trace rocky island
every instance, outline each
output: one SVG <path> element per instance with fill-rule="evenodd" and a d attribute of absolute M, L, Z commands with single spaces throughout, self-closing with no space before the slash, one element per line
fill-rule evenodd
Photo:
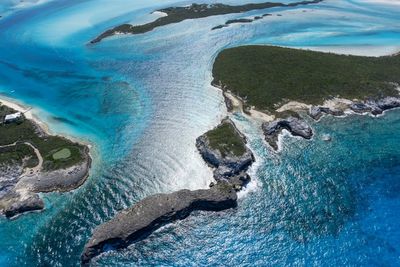
<path fill-rule="evenodd" d="M 266 9 L 276 7 L 293 7 L 301 5 L 315 4 L 324 1 L 322 0 L 313 0 L 311 1 L 304 1 L 286 4 L 282 3 L 267 2 L 261 3 L 253 3 L 235 6 L 218 3 L 214 4 L 197 4 L 195 3 L 191 5 L 182 7 L 172 7 L 156 10 L 156 12 L 161 12 L 167 15 L 162 17 L 161 17 L 154 21 L 146 24 L 140 25 L 122 24 L 106 31 L 91 41 L 92 44 L 97 43 L 106 38 L 118 34 L 140 34 L 148 32 L 158 27 L 180 22 L 189 19 L 194 19 L 203 18 L 211 16 L 222 15 L 247 12 L 253 10 Z M 226 24 L 235 23 L 235 21 L 231 21 Z M 242 21 L 240 20 L 236 22 Z"/>
<path fill-rule="evenodd" d="M 0 104 L 0 213 L 8 217 L 12 217 L 25 212 L 44 209 L 44 201 L 36 194 L 41 192 L 64 191 L 68 191 L 78 187 L 87 179 L 91 163 L 88 147 L 84 145 L 73 142 L 63 137 L 50 135 L 38 124 L 34 121 L 26 118 L 23 111 L 18 111 L 8 106 Z"/>
<path fill-rule="evenodd" d="M 111 220 L 102 224 L 95 229 L 91 238 L 85 246 L 81 259 L 82 265 L 88 265 L 92 258 L 104 252 L 114 249 L 123 248 L 148 236 L 155 230 L 168 223 L 186 218 L 194 210 L 213 211 L 220 211 L 237 206 L 237 192 L 251 180 L 246 171 L 254 161 L 254 157 L 251 151 L 247 148 L 245 137 L 239 132 L 234 124 L 230 119 L 226 118 L 214 129 L 197 138 L 196 145 L 201 155 L 208 165 L 214 169 L 215 183 L 211 184 L 209 189 L 204 189 L 192 191 L 188 190 L 182 190 L 168 194 L 158 194 L 150 196 L 140 201 L 131 207 L 120 212 Z"/>
<path fill-rule="evenodd" d="M 373 57 L 342 55 L 304 50 L 269 46 L 243 46 L 224 50 L 217 56 L 213 68 L 213 85 L 223 90 L 228 112 L 239 108 L 243 112 L 263 120 L 262 127 L 267 142 L 273 149 L 278 150 L 277 139 L 282 130 L 287 130 L 293 135 L 309 139 L 313 136 L 313 132 L 311 128 L 302 117 L 306 112 L 313 119 L 318 120 L 324 115 L 342 116 L 349 113 L 378 115 L 389 109 L 400 107 L 399 85 L 400 81 L 400 55 Z"/>

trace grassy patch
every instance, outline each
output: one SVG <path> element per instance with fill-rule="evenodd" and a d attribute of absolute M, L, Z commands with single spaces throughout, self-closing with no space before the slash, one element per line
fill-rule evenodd
<path fill-rule="evenodd" d="M 219 150 L 223 157 L 229 155 L 240 156 L 244 154 L 246 150 L 245 144 L 243 139 L 237 132 L 235 128 L 229 123 L 223 123 L 216 128 L 206 133 L 210 143 L 211 148 Z"/>
<path fill-rule="evenodd" d="M 71 152 L 68 148 L 64 148 L 54 153 L 52 156 L 54 160 L 60 160 L 69 158 L 71 156 Z"/>
<path fill-rule="evenodd" d="M 70 167 L 84 160 L 84 146 L 72 142 L 65 138 L 57 136 L 40 136 L 35 125 L 29 120 L 24 119 L 21 123 L 0 124 L 0 146 L 11 144 L 15 142 L 29 142 L 39 150 L 44 160 L 44 164 L 43 166 L 45 170 L 52 170 Z M 8 154 L 0 153 L 0 163 L 7 162 L 9 158 L 17 159 L 21 159 L 22 156 L 31 156 L 36 158 L 34 152 L 31 148 L 29 151 L 25 150 L 24 154 L 17 152 L 5 152 Z M 63 149 L 68 149 L 71 154 L 67 159 L 61 159 L 53 158 L 53 154 Z M 16 111 L 5 106 L 0 106 L 0 119 L 3 120 L 5 115 Z M 22 144 L 17 147 L 28 147 Z"/>
<path fill-rule="evenodd" d="M 213 67 L 214 83 L 224 85 L 235 94 L 247 100 L 247 104 L 254 106 L 260 110 L 274 112 L 277 104 L 282 104 L 292 100 L 312 104 L 319 104 L 328 98 L 338 96 L 350 99 L 380 98 L 386 96 L 399 95 L 392 83 L 400 83 L 400 55 L 395 56 L 373 57 L 349 56 L 295 49 L 265 46 L 243 46 L 224 50 L 217 57 Z"/>

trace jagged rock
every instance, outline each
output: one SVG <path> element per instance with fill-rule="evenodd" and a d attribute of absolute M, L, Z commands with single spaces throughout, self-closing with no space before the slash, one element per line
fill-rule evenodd
<path fill-rule="evenodd" d="M 341 116 L 345 113 L 341 110 L 335 109 L 331 109 L 327 107 L 317 106 L 312 106 L 309 112 L 310 118 L 311 116 L 314 120 L 318 120 L 323 116 L 324 112 L 325 114 L 329 114 L 335 116 Z"/>
<path fill-rule="evenodd" d="M 81 259 L 83 265 L 88 264 L 92 258 L 108 250 L 126 247 L 130 244 L 145 238 L 155 230 L 168 223 L 186 218 L 193 210 L 216 211 L 237 207 L 237 196 L 235 191 L 232 186 L 226 183 L 220 183 L 209 189 L 192 191 L 186 190 L 182 190 L 169 194 L 158 194 L 147 197 L 133 206 L 120 212 L 111 220 L 97 227 L 94 231 L 92 237 L 85 246 Z"/>
<path fill-rule="evenodd" d="M 378 101 L 377 102 L 377 106 L 382 110 L 386 110 L 400 107 L 400 99 L 395 97 L 387 97 L 382 99 Z"/>
<path fill-rule="evenodd" d="M 362 102 L 354 102 L 349 106 L 351 110 L 357 113 L 360 113 L 371 112 L 372 108 L 364 103 Z"/>
<path fill-rule="evenodd" d="M 16 201 L 15 201 L 4 210 L 4 213 L 7 218 L 13 217 L 19 214 L 30 211 L 41 210 L 44 208 L 44 203 L 42 199 L 36 194 L 31 194 L 30 196 L 22 200 Z"/>
<path fill-rule="evenodd" d="M 286 119 L 279 119 L 271 122 L 263 123 L 262 128 L 264 133 L 265 139 L 268 143 L 273 149 L 278 150 L 278 137 L 281 132 L 285 129 L 290 132 L 294 136 L 299 136 L 309 140 L 313 136 L 313 132 L 311 127 L 304 121 L 298 118 L 296 118 L 291 116 Z"/>
<path fill-rule="evenodd" d="M 229 181 L 231 185 L 232 184 L 234 189 L 237 191 L 238 191 L 242 190 L 244 186 L 245 186 L 251 181 L 251 177 L 245 172 L 243 172 L 239 173 L 239 174 L 232 177 L 231 176 Z"/>
<path fill-rule="evenodd" d="M 369 112 L 373 115 L 378 115 L 383 113 L 383 111 L 391 109 L 400 107 L 400 99 L 396 97 L 387 97 L 382 99 L 375 101 L 377 100 L 368 100 L 365 102 L 356 102 L 350 105 L 350 109 L 354 111 L 354 112 L 361 113 Z"/>
<path fill-rule="evenodd" d="M 226 107 L 228 112 L 232 112 L 234 108 L 234 106 L 231 99 L 227 96 L 226 95 L 225 91 L 224 93 L 223 91 L 223 95 Z"/>

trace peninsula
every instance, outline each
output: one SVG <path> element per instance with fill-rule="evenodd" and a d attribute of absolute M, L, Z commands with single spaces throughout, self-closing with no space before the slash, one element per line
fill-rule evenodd
<path fill-rule="evenodd" d="M 213 68 L 213 85 L 223 90 L 227 106 L 230 111 L 239 103 L 244 113 L 261 116 L 264 120 L 262 127 L 267 141 L 274 149 L 278 149 L 277 142 L 277 137 L 284 128 L 295 135 L 310 139 L 313 135 L 312 130 L 299 115 L 299 111 L 307 111 L 312 118 L 317 120 L 325 114 L 340 116 L 346 112 L 379 114 L 388 109 L 400 107 L 399 89 L 400 79 L 400 55 L 376 57 L 369 57 L 342 55 L 304 50 L 270 46 L 243 46 L 224 50 L 217 56 Z"/>
<path fill-rule="evenodd" d="M 85 246 L 81 259 L 82 265 L 88 265 L 92 258 L 108 250 L 123 248 L 148 236 L 155 230 L 168 223 L 188 217 L 193 210 L 213 211 L 220 211 L 237 206 L 237 192 L 251 180 L 246 171 L 254 161 L 254 157 L 251 151 L 246 147 L 246 140 L 230 119 L 226 118 L 214 129 L 197 138 L 196 145 L 201 155 L 208 165 L 214 169 L 214 175 L 215 183 L 210 184 L 210 188 L 192 191 L 182 190 L 167 194 L 158 194 L 150 196 L 140 201 L 131 207 L 120 212 L 111 220 L 102 224 L 95 229 L 91 238 Z"/>
<path fill-rule="evenodd" d="M 190 6 L 178 7 L 172 7 L 156 10 L 156 12 L 161 12 L 166 14 L 166 16 L 161 17 L 149 23 L 141 25 L 122 24 L 106 31 L 91 41 L 92 44 L 99 42 L 105 38 L 118 34 L 140 34 L 148 32 L 158 27 L 180 22 L 189 19 L 194 19 L 203 18 L 211 16 L 248 12 L 248 11 L 266 9 L 276 7 L 293 7 L 301 5 L 315 4 L 324 1 L 322 0 L 314 0 L 310 1 L 304 1 L 287 4 L 271 2 L 257 3 L 252 3 L 234 6 L 219 3 L 213 4 L 198 4 L 194 3 Z"/>
<path fill-rule="evenodd" d="M 0 208 L 0 214 L 4 214 L 7 217 L 12 217 L 25 212 L 44 209 L 44 201 L 36 194 L 41 192 L 62 191 L 68 191 L 78 187 L 87 179 L 91 163 L 91 159 L 89 155 L 89 148 L 84 145 L 73 142 L 63 137 L 50 135 L 37 123 L 32 119 L 27 119 L 22 109 L 18 111 L 6 105 L 0 103 Z"/>

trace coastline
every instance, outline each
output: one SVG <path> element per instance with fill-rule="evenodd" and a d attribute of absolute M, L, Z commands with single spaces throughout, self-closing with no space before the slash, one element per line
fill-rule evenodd
<path fill-rule="evenodd" d="M 50 135 L 52 134 L 48 125 L 39 118 L 33 111 L 34 108 L 30 107 L 27 106 L 21 103 L 2 94 L 0 94 L 0 103 L 13 109 L 19 112 L 23 113 L 26 118 L 33 121 L 35 124 L 40 126 L 41 130 L 43 130 L 46 134 Z"/>
<path fill-rule="evenodd" d="M 0 166 L 4 172 L 5 168 L 20 168 L 21 172 L 17 171 L 5 172 L 4 174 L 7 182 L 8 176 L 12 177 L 11 182 L 8 187 L 1 189 L 4 191 L 0 200 L 0 211 L 8 218 L 13 218 L 27 212 L 40 211 L 45 209 L 44 201 L 37 193 L 60 192 L 68 192 L 77 189 L 85 183 L 90 175 L 93 165 L 92 146 L 89 142 L 85 142 L 69 136 L 56 134 L 52 134 L 48 125 L 44 122 L 34 113 L 34 109 L 2 95 L 1 94 L 0 99 L 1 104 L 24 114 L 25 118 L 32 124 L 36 131 L 35 135 L 42 139 L 58 138 L 69 144 L 80 147 L 82 157 L 80 161 L 70 165 L 53 169 L 46 169 L 43 165 L 42 151 L 37 148 L 29 141 L 23 142 L 35 150 L 36 155 L 39 159 L 38 165 L 33 168 L 29 168 L 25 166 L 17 167 L 18 165 L 12 162 L 8 165 L 4 165 Z"/>
<path fill-rule="evenodd" d="M 36 107 L 26 105 L 25 103 L 22 103 L 18 100 L 9 97 L 1 93 L 0 94 L 0 103 L 13 109 L 24 114 L 27 119 L 30 120 L 40 128 L 45 134 L 55 136 L 59 136 L 67 139 L 73 142 L 80 144 L 89 148 L 89 154 L 93 160 L 91 152 L 95 145 L 87 140 L 83 139 L 67 134 L 57 134 L 51 131 L 51 127 L 44 121 L 39 117 L 41 116 L 37 114 L 40 109 Z"/>
<path fill-rule="evenodd" d="M 261 122 L 261 127 L 263 131 L 265 141 L 277 152 L 281 151 L 283 135 L 289 134 L 294 137 L 299 137 L 311 140 L 314 134 L 311 126 L 304 117 L 305 113 L 310 118 L 317 122 L 324 116 L 329 115 L 337 117 L 345 117 L 349 115 L 368 115 L 376 118 L 384 115 L 386 111 L 400 108 L 400 84 L 391 82 L 397 94 L 372 97 L 365 96 L 352 99 L 348 99 L 344 97 L 336 96 L 327 96 L 322 99 L 321 103 L 307 103 L 304 101 L 293 101 L 287 100 L 283 103 L 278 103 L 274 104 L 274 108 L 272 112 L 259 111 L 256 107 L 248 105 L 245 100 L 231 92 L 227 86 L 222 84 L 220 80 L 217 84 L 213 76 L 211 85 L 217 89 L 221 90 L 223 95 L 228 113 L 239 112 L 253 120 Z M 400 52 L 398 48 L 395 50 L 391 49 L 390 53 L 383 51 L 379 51 L 385 56 L 390 57 L 399 55 Z M 348 54 L 353 54 L 350 49 Z M 304 51 L 309 49 L 300 48 Z"/>

